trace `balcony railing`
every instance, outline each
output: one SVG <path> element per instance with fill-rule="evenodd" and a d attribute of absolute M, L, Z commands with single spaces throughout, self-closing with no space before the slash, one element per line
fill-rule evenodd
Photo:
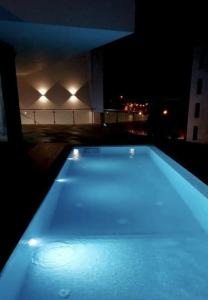
<path fill-rule="evenodd" d="M 34 125 L 42 124 L 63 124 L 69 125 L 82 124 L 86 124 L 95 123 L 95 113 L 90 109 L 20 109 L 21 119 L 22 124 L 36 124 Z"/>
<path fill-rule="evenodd" d="M 97 113 L 90 109 L 20 109 L 21 116 L 21 120 L 22 124 L 36 124 L 34 125 L 43 124 L 60 124 L 66 125 L 85 124 L 89 124 L 100 123 L 99 113 Z M 104 111 L 105 123 L 113 123 L 130 122 L 139 121 L 144 122 L 148 119 L 148 115 L 139 115 L 138 112 L 130 112 L 115 110 L 111 110 L 109 109 Z"/>
<path fill-rule="evenodd" d="M 105 115 L 105 123 L 114 123 L 131 122 L 138 121 L 143 122 L 147 121 L 148 117 L 148 115 L 147 114 L 143 114 L 141 115 L 137 112 L 129 112 L 127 111 L 113 110 L 108 109 L 104 111 Z"/>

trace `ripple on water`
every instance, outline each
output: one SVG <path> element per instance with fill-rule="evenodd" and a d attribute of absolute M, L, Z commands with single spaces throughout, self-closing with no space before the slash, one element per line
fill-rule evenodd
<path fill-rule="evenodd" d="M 62 268 L 66 266 L 70 266 L 71 261 L 73 256 L 73 251 L 72 247 L 69 243 L 65 242 L 52 242 L 41 246 L 35 250 L 35 251 L 32 258 L 32 263 L 38 266 L 44 267 L 47 268 Z"/>

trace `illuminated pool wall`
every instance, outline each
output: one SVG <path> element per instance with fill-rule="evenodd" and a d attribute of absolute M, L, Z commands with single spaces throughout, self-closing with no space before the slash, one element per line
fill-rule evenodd
<path fill-rule="evenodd" d="M 150 155 L 156 165 L 161 169 L 173 186 L 178 192 L 184 201 L 200 224 L 205 231 L 208 232 L 208 191 L 207 186 L 185 169 L 173 160 L 156 148 L 152 146 L 152 150 L 150 150 Z"/>

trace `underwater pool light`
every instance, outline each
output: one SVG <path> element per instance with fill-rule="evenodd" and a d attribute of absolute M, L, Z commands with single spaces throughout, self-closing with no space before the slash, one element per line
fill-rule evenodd
<path fill-rule="evenodd" d="M 32 238 L 28 240 L 28 244 L 30 247 L 34 247 L 39 245 L 40 244 L 40 240 Z"/>

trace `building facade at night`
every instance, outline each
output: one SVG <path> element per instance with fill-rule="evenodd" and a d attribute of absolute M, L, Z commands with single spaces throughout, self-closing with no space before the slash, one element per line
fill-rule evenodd
<path fill-rule="evenodd" d="M 192 72 L 189 108 L 188 117 L 187 136 L 187 140 L 191 142 L 200 143 L 208 143 L 208 48 L 204 46 L 197 46 L 194 52 Z"/>
<path fill-rule="evenodd" d="M 102 62 L 102 50 L 96 50 L 89 53 L 76 56 L 72 58 L 68 57 L 55 62 L 49 62 L 42 68 L 34 72 L 22 75 L 23 74 L 17 74 L 21 120 L 22 124 L 81 124 L 96 123 L 100 121 L 99 114 L 103 109 L 103 85 Z M 93 92 L 98 90 L 95 98 Z M 97 64 L 96 72 L 92 71 Z M 97 104 L 96 102 L 96 96 L 99 100 Z M 95 83 L 96 76 L 99 80 Z"/>
<path fill-rule="evenodd" d="M 101 47 L 106 44 L 129 35 L 134 31 L 134 23 L 135 5 L 134 0 L 113 0 L 100 1 L 86 0 L 66 1 L 59 3 L 47 0 L 31 2 L 23 0 L 17 2 L 6 0 L 0 5 L 0 44 L 1 50 L 0 79 L 0 131 L 1 139 L 5 139 L 9 136 L 18 136 L 17 131 L 21 131 L 20 120 L 22 124 L 75 124 L 100 122 L 99 114 L 103 112 L 103 83 L 102 52 Z"/>

